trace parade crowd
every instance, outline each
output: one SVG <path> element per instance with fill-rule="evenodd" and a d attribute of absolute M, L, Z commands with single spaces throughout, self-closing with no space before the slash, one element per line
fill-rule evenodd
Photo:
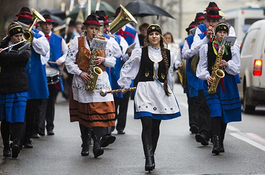
<path fill-rule="evenodd" d="M 195 140 L 203 145 L 213 144 L 212 154 L 217 155 L 225 152 L 224 143 L 226 128 L 229 122 L 241 121 L 241 106 L 237 86 L 240 80 L 238 75 L 240 71 L 240 62 L 239 47 L 235 38 L 236 35 L 232 26 L 226 22 L 222 15 L 221 10 L 215 2 L 210 2 L 206 8 L 195 14 L 195 18 L 186 29 L 187 35 L 184 42 L 181 46 L 175 43 L 171 32 L 162 32 L 160 25 L 144 23 L 140 25 L 138 32 L 132 23 L 128 23 L 114 31 L 110 26 L 111 22 L 122 18 L 120 14 L 124 12 L 123 6 L 118 7 L 113 18 L 106 15 L 104 11 L 100 10 L 88 15 L 84 21 L 80 22 L 71 21 L 63 34 L 55 34 L 53 30 L 55 23 L 49 14 L 40 15 L 37 11 L 23 6 L 13 22 L 9 24 L 6 30 L 7 35 L 0 44 L 0 110 L 1 132 L 4 147 L 2 156 L 16 158 L 23 149 L 33 148 L 32 139 L 37 139 L 46 135 L 54 136 L 55 103 L 59 92 L 69 101 L 69 109 L 70 121 L 79 123 L 81 138 L 81 156 L 89 156 L 89 148 L 93 147 L 93 154 L 95 158 L 103 155 L 105 147 L 115 142 L 116 138 L 112 133 L 125 134 L 128 103 L 130 99 L 134 100 L 134 118 L 141 120 L 142 130 L 141 136 L 145 158 L 145 170 L 151 172 L 155 167 L 155 153 L 160 133 L 160 124 L 162 120 L 170 120 L 181 116 L 181 111 L 173 91 L 175 73 L 179 75 L 184 92 L 187 96 L 188 114 L 190 132 L 195 135 Z M 233 44 L 227 44 L 223 42 L 226 36 L 234 37 Z"/>

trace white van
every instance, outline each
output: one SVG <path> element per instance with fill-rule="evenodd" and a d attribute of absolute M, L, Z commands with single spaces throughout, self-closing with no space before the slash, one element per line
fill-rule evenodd
<path fill-rule="evenodd" d="M 248 30 L 243 40 L 241 50 L 241 68 L 240 77 L 242 83 L 238 84 L 240 97 L 242 101 L 243 105 L 243 111 L 246 113 L 252 113 L 255 111 L 255 107 L 259 105 L 265 105 L 265 65 L 264 67 L 265 61 L 265 20 L 259 20 L 251 25 Z"/>

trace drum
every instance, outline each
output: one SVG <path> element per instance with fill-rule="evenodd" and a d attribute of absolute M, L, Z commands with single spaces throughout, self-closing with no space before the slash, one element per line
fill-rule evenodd
<path fill-rule="evenodd" d="M 55 68 L 50 67 L 46 67 L 46 74 L 48 85 L 53 84 L 54 84 L 58 83 L 60 78 L 59 74 L 59 70 L 58 70 Z"/>

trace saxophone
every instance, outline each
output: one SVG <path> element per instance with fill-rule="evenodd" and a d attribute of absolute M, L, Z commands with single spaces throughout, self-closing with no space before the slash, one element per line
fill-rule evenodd
<path fill-rule="evenodd" d="M 219 64 L 222 59 L 223 55 L 223 50 L 224 52 L 225 45 L 222 45 L 222 46 L 220 50 L 217 55 L 215 62 L 212 68 L 212 73 L 211 75 L 213 79 L 213 81 L 210 85 L 208 89 L 208 91 L 211 95 L 212 94 L 216 93 L 217 87 L 221 78 L 222 78 L 226 75 L 225 74 L 223 70 L 219 68 Z"/>
<path fill-rule="evenodd" d="M 103 70 L 99 67 L 96 65 L 96 59 L 98 55 L 98 51 L 97 50 L 99 49 L 92 49 L 91 53 L 91 57 L 89 61 L 89 66 L 87 71 L 88 75 L 89 73 L 90 79 L 86 84 L 86 90 L 94 91 L 99 74 L 100 76 L 103 72 Z M 95 35 L 97 36 L 94 36 L 94 38 L 96 37 L 102 39 L 104 38 L 101 38 L 105 36 L 101 35 L 103 36 L 99 35 Z"/>

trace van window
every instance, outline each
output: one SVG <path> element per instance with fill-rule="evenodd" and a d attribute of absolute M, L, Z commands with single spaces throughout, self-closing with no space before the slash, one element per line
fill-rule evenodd
<path fill-rule="evenodd" d="M 242 50 L 241 54 L 243 57 L 248 55 L 252 55 L 252 54 L 257 46 L 255 46 L 257 43 L 258 37 L 259 31 L 260 33 L 260 28 L 256 28 L 251 30 L 246 34 L 246 37 L 244 39 L 244 43 L 242 45 Z"/>

